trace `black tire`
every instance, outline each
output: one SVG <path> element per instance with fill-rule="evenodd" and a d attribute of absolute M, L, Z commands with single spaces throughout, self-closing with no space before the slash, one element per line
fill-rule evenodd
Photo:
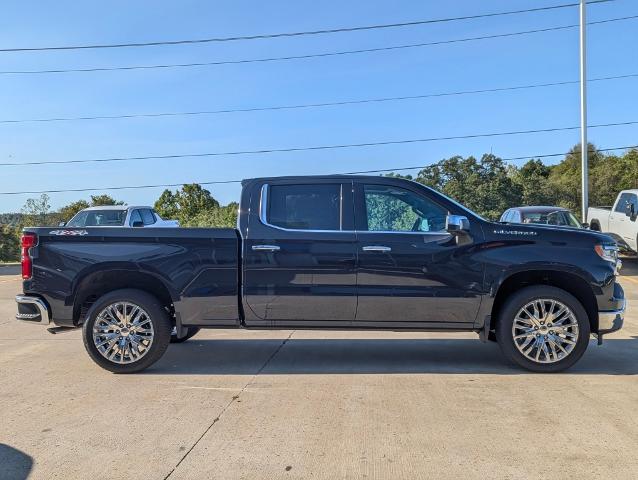
<path fill-rule="evenodd" d="M 92 305 L 87 314 L 83 327 L 83 339 L 85 347 L 91 359 L 101 367 L 114 373 L 134 373 L 144 370 L 161 358 L 167 348 L 170 341 L 171 329 L 171 322 L 166 311 L 157 298 L 143 291 L 132 289 L 122 289 L 108 293 L 101 297 Z M 119 302 L 124 302 L 141 308 L 146 314 L 152 325 L 152 340 L 149 347 L 143 351 L 139 359 L 128 363 L 117 363 L 117 355 L 111 361 L 101 353 L 95 343 L 93 334 L 96 322 L 101 312 L 108 306 Z M 126 328 L 126 336 L 128 337 L 130 330 Z M 124 359 L 126 359 L 126 347 L 124 347 Z M 113 331 L 105 335 L 113 335 Z M 130 345 L 129 351 L 133 350 Z M 131 351 L 130 356 L 134 355 Z M 144 323 L 148 325 L 148 321 Z"/>
<path fill-rule="evenodd" d="M 200 328 L 196 327 L 187 327 L 187 334 L 184 336 L 180 338 L 177 337 L 176 332 L 172 328 L 171 334 L 170 343 L 182 343 L 186 341 L 195 335 L 200 331 Z"/>
<path fill-rule="evenodd" d="M 571 367 L 581 358 L 588 346 L 590 335 L 590 325 L 588 316 L 582 304 L 573 296 L 564 290 L 549 286 L 539 285 L 524 288 L 516 292 L 505 302 L 500 311 L 496 331 L 497 341 L 505 357 L 512 362 L 531 371 L 542 373 L 551 373 L 561 371 Z M 572 350 L 561 359 L 562 352 L 558 351 L 559 355 L 553 354 L 554 359 L 553 363 L 542 363 L 529 358 L 520 351 L 514 338 L 513 327 L 515 319 L 520 310 L 531 302 L 541 299 L 556 300 L 570 309 L 578 327 L 578 336 Z M 542 352 L 546 358 L 552 359 L 552 352 Z M 543 333 L 532 333 L 537 337 Z M 550 328 L 544 324 L 541 328 Z M 548 338 L 557 338 L 547 334 Z M 527 341 L 523 339 L 521 343 Z"/>

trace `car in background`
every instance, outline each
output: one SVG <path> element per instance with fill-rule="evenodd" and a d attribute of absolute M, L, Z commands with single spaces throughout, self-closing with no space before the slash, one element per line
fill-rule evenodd
<path fill-rule="evenodd" d="M 500 218 L 500 222 L 507 223 L 539 224 L 559 226 L 575 228 L 589 228 L 588 224 L 582 223 L 567 209 L 554 206 L 526 206 L 524 207 L 517 207 L 511 208 L 505 211 Z"/>
<path fill-rule="evenodd" d="M 638 253 L 638 189 L 632 189 L 620 191 L 613 206 L 601 207 L 589 207 L 587 217 L 592 230 L 599 231 L 606 233 L 617 241 L 622 250 Z"/>
<path fill-rule="evenodd" d="M 127 206 L 117 205 L 115 206 L 103 206 L 91 207 L 81 210 L 66 223 L 61 223 L 60 226 L 72 227 L 144 227 L 167 228 L 174 228 L 179 227 L 179 222 L 175 220 L 164 220 L 160 216 L 152 207 L 146 206 Z"/>

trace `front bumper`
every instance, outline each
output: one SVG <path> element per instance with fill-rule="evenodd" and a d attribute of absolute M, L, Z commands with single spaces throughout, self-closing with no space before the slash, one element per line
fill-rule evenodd
<path fill-rule="evenodd" d="M 599 323 L 598 334 L 599 336 L 617 331 L 622 328 L 624 321 L 624 315 L 627 303 L 625 299 L 623 298 L 619 309 L 608 311 L 598 311 Z"/>
<path fill-rule="evenodd" d="M 45 301 L 38 297 L 26 295 L 17 295 L 15 299 L 18 305 L 18 313 L 15 315 L 17 320 L 35 324 L 48 325 L 50 321 L 49 309 Z"/>

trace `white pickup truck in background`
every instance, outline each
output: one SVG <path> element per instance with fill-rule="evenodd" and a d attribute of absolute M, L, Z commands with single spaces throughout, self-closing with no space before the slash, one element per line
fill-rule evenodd
<path fill-rule="evenodd" d="M 163 220 L 151 206 L 132 206 L 118 205 L 116 206 L 103 206 L 91 207 L 81 210 L 66 223 L 61 223 L 60 226 L 75 227 L 94 227 L 98 226 L 107 227 L 160 227 L 175 228 L 180 226 L 178 220 Z"/>
<path fill-rule="evenodd" d="M 638 189 L 624 190 L 619 193 L 613 207 L 589 207 L 587 217 L 591 229 L 607 233 L 617 241 L 620 247 L 638 253 Z"/>

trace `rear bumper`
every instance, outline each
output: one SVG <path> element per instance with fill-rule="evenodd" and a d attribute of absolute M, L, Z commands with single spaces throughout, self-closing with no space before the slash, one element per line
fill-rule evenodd
<path fill-rule="evenodd" d="M 50 320 L 49 309 L 45 301 L 38 297 L 26 295 L 18 295 L 15 297 L 18 307 L 18 313 L 15 315 L 17 320 L 35 324 L 46 325 L 50 324 Z"/>

